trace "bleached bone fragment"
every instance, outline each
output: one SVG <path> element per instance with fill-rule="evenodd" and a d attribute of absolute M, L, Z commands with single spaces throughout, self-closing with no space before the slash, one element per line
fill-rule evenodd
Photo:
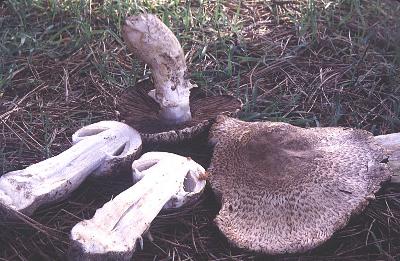
<path fill-rule="evenodd" d="M 388 163 L 391 169 L 394 173 L 394 174 L 391 179 L 391 183 L 399 183 L 400 185 L 400 133 L 395 133 L 391 134 L 375 136 L 375 140 L 377 141 L 385 148 L 389 155 Z"/>
<path fill-rule="evenodd" d="M 80 129 L 72 136 L 73 146 L 60 154 L 30 166 L 25 169 L 9 172 L 0 177 L 0 203 L 7 205 L 11 209 L 19 211 L 27 215 L 31 215 L 39 206 L 50 203 L 59 201 L 65 198 L 73 191 L 92 173 L 97 176 L 102 175 L 109 175 L 113 173 L 123 166 L 130 163 L 135 155 L 141 151 L 141 137 L 137 131 L 125 124 L 114 121 L 102 121 L 84 127 Z"/>
<path fill-rule="evenodd" d="M 188 158 L 164 152 L 148 152 L 133 163 L 134 177 L 138 182 L 128 189 L 121 193 L 98 209 L 92 219 L 83 221 L 74 226 L 71 232 L 71 238 L 72 242 L 69 256 L 71 260 L 129 260 L 135 250 L 137 241 L 141 242 L 143 233 L 147 231 L 151 223 L 161 210 L 173 197 L 177 197 L 179 201 L 169 204 L 182 204 L 188 201 L 183 197 L 187 196 L 193 198 L 193 190 L 201 192 L 205 184 L 205 180 L 198 180 L 205 175 L 205 170 L 199 164 Z"/>

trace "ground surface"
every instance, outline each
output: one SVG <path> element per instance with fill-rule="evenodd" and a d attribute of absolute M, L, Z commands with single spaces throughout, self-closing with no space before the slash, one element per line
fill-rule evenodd
<path fill-rule="evenodd" d="M 80 127 L 101 120 L 119 119 L 116 107 L 120 94 L 138 81 L 149 77 L 150 73 L 146 67 L 129 54 L 120 36 L 120 25 L 126 15 L 142 12 L 157 13 L 178 37 L 184 48 L 192 80 L 210 95 L 227 92 L 243 100 L 244 108 L 239 117 L 245 120 L 285 121 L 300 126 L 347 126 L 365 129 L 377 135 L 400 131 L 400 2 L 393 0 L 343 1 L 143 1 L 9 0 L 0 2 L 0 174 L 24 167 L 57 154 L 70 146 L 71 134 Z M 88 181 L 70 199 L 37 211 L 31 221 L 1 224 L 0 245 L 0 258 L 7 260 L 54 260 L 62 257 L 68 247 L 68 233 L 75 223 L 92 215 L 96 209 L 130 184 L 126 174 L 111 181 Z M 230 247 L 211 223 L 218 207 L 209 190 L 196 207 L 189 207 L 176 214 L 164 213 L 156 219 L 151 229 L 154 237 L 154 242 L 145 241 L 145 249 L 137 253 L 138 260 L 222 260 L 267 259 L 262 256 Z M 362 215 L 353 219 L 351 223 L 320 248 L 299 256 L 267 257 L 271 259 L 298 260 L 394 260 L 400 257 L 400 189 L 395 187 L 385 187 Z M 200 141 L 167 149 L 191 156 L 206 166 L 210 156 L 210 149 Z M 145 150 L 165 149 L 152 147 Z"/>

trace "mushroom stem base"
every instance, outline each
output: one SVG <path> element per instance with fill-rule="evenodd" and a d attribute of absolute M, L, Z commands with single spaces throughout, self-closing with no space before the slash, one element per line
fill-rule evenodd
<path fill-rule="evenodd" d="M 65 198 L 81 184 L 89 175 L 96 176 L 107 176 L 117 172 L 118 168 L 122 166 L 127 165 L 141 148 L 141 139 L 139 133 L 127 125 L 119 122 L 111 121 L 103 121 L 83 127 L 74 134 L 72 138 L 74 145 L 70 148 L 56 156 L 32 165 L 22 170 L 18 170 L 7 173 L 0 177 L 0 203 L 11 209 L 18 211 L 29 216 L 39 207 L 43 205 L 59 201 Z"/>
<path fill-rule="evenodd" d="M 165 124 L 170 125 L 177 125 L 182 124 L 191 120 L 192 118 L 190 109 L 189 98 L 185 99 L 185 103 L 181 101 L 179 105 L 177 106 L 164 106 L 158 101 L 156 97 L 155 91 L 154 89 L 150 91 L 149 90 L 148 94 L 151 98 L 159 104 L 161 108 L 160 113 L 160 117 Z"/>
<path fill-rule="evenodd" d="M 166 124 L 171 125 L 177 125 L 182 124 L 191 120 L 190 106 L 188 105 L 184 105 L 186 106 L 174 107 L 170 107 L 162 108 L 160 112 L 160 117 Z"/>
<path fill-rule="evenodd" d="M 185 203 L 184 197 L 194 196 L 185 194 L 192 194 L 184 191 L 184 185 L 188 175 L 193 177 L 198 177 L 206 172 L 201 166 L 189 158 L 167 153 L 159 152 L 151 152 L 144 155 L 133 163 L 134 175 L 135 180 L 139 180 L 136 184 L 121 193 L 98 209 L 92 219 L 80 222 L 72 228 L 71 235 L 71 247 L 69 253 L 70 260 L 130 260 L 136 248 L 138 241 L 142 246 L 142 236 L 149 228 L 153 220 L 158 214 L 166 203 L 175 197 L 178 203 Z"/>
<path fill-rule="evenodd" d="M 391 134 L 375 136 L 375 140 L 382 146 L 385 148 L 388 153 L 389 156 L 388 163 L 391 169 L 394 173 L 394 174 L 391 179 L 391 183 L 396 183 L 400 184 L 400 133 L 394 133 L 392 134 Z"/>

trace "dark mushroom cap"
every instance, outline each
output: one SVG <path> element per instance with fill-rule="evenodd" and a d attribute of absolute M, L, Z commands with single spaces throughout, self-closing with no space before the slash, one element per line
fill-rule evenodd
<path fill-rule="evenodd" d="M 118 105 L 121 119 L 127 124 L 134 128 L 141 133 L 144 142 L 153 143 L 169 143 L 178 142 L 193 138 L 198 135 L 208 130 L 213 120 L 220 114 L 226 114 L 234 117 L 241 108 L 243 104 L 237 99 L 229 95 L 211 96 L 205 96 L 198 88 L 192 89 L 190 99 L 190 107 L 192 116 L 192 120 L 180 125 L 171 125 L 160 119 L 159 115 L 160 105 L 147 94 L 151 90 L 152 86 L 151 81 L 144 81 L 137 85 L 136 88 L 130 88 L 124 93 Z"/>
<path fill-rule="evenodd" d="M 305 129 L 284 123 L 262 122 L 246 122 L 220 115 L 210 130 L 210 139 L 215 145 L 214 152 L 209 170 L 211 186 L 222 203 L 222 207 L 215 221 L 219 228 L 233 244 L 239 247 L 271 254 L 303 252 L 312 249 L 329 239 L 335 231 L 345 226 L 351 215 L 360 213 L 367 205 L 369 199 L 373 199 L 382 182 L 390 179 L 391 173 L 384 161 L 385 157 L 384 151 L 374 140 L 371 134 L 362 130 L 339 128 L 313 128 Z"/>

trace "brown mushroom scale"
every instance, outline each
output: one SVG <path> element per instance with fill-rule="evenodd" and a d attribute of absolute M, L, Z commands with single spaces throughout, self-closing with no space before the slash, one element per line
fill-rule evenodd
<path fill-rule="evenodd" d="M 144 139 L 149 142 L 165 142 L 189 139 L 203 132 L 209 128 L 212 122 L 211 120 L 216 118 L 220 114 L 235 115 L 240 109 L 242 105 L 239 100 L 229 95 L 207 96 L 198 88 L 192 90 L 190 96 L 190 108 L 192 116 L 191 120 L 179 125 L 172 125 L 162 120 L 159 116 L 160 105 L 147 94 L 152 88 L 152 83 L 148 80 L 137 84 L 135 88 L 131 88 L 125 92 L 120 101 L 118 107 L 121 117 L 126 123 L 139 131 Z"/>
<path fill-rule="evenodd" d="M 210 141 L 216 144 L 209 172 L 211 176 L 210 182 L 217 196 L 221 199 L 222 207 L 215 221 L 219 228 L 234 245 L 270 254 L 304 252 L 317 246 L 329 239 L 335 231 L 345 226 L 351 215 L 360 213 L 366 206 L 380 187 L 381 182 L 388 180 L 392 174 L 384 162 L 386 156 L 383 150 L 374 140 L 372 135 L 366 131 L 342 128 L 312 128 L 306 129 L 283 123 L 261 122 L 246 122 L 220 115 L 210 131 Z"/>

